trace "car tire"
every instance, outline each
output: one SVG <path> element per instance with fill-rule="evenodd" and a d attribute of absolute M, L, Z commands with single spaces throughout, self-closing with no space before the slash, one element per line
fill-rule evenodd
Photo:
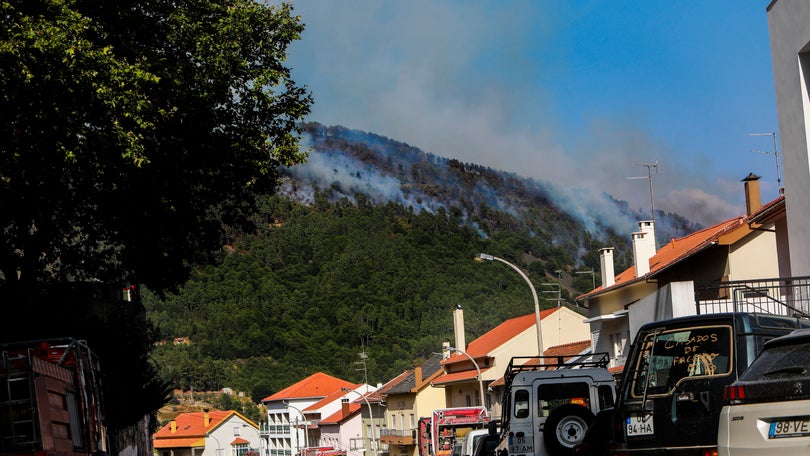
<path fill-rule="evenodd" d="M 543 437 L 546 448 L 551 456 L 566 456 L 573 455 L 573 449 L 575 445 L 581 442 L 586 431 L 595 418 L 595 415 L 586 407 L 574 404 L 567 404 L 554 409 L 545 422 L 543 430 Z"/>

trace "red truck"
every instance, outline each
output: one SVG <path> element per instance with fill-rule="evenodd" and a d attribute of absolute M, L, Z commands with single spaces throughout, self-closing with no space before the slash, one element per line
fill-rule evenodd
<path fill-rule="evenodd" d="M 490 420 L 485 407 L 473 406 L 469 407 L 435 409 L 430 418 L 422 418 L 419 422 L 419 456 L 451 456 L 453 447 L 456 445 L 457 441 L 473 429 L 485 429 Z"/>
<path fill-rule="evenodd" d="M 97 455 L 107 453 L 108 439 L 104 419 L 99 363 L 85 341 L 74 339 L 47 339 L 0 344 L 0 453 L 4 456 L 64 456 Z"/>

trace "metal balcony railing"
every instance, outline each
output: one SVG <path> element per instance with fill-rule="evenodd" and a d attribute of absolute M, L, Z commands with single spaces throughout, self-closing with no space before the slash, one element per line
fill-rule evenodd
<path fill-rule="evenodd" d="M 733 281 L 706 283 L 699 283 L 695 285 L 696 310 L 697 314 L 703 314 L 733 312 L 749 312 L 810 318 L 810 277 L 788 277 L 782 278 L 741 281 Z"/>
<path fill-rule="evenodd" d="M 408 429 L 404 430 L 396 429 L 380 429 L 380 437 L 389 437 L 387 436 L 396 437 L 415 437 L 415 429 Z"/>

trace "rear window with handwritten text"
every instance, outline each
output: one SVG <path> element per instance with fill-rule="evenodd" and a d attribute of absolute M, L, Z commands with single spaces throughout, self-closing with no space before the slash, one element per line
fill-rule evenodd
<path fill-rule="evenodd" d="M 703 378 L 730 374 L 731 362 L 731 326 L 709 326 L 688 328 L 649 334 L 641 341 L 642 347 L 637 366 L 635 366 L 632 392 L 633 396 L 642 397 L 646 395 L 670 394 L 680 382 L 693 378 Z"/>

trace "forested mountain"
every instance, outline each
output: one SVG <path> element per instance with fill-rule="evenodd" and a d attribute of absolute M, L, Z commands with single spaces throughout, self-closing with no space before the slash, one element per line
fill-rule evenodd
<path fill-rule="evenodd" d="M 190 345 L 160 344 L 154 355 L 163 376 L 178 387 L 200 390 L 228 387 L 247 392 L 257 400 L 319 370 L 354 381 L 384 382 L 440 349 L 442 341 L 452 340 L 452 309 L 459 304 L 464 308 L 468 342 L 506 319 L 534 311 L 530 290 L 517 274 L 500 263 L 473 263 L 475 253 L 486 252 L 524 267 L 541 295 L 543 308 L 556 305 L 553 284 L 562 283 L 562 297 L 573 306 L 575 296 L 592 288 L 591 277 L 573 272 L 591 270 L 599 272 L 598 247 L 614 246 L 617 271 L 630 265 L 629 234 L 639 216 L 607 195 L 587 196 L 592 201 L 602 201 L 598 212 L 567 211 L 563 190 L 515 175 L 439 157 L 377 135 L 309 123 L 306 128 L 310 149 L 309 161 L 284 170 L 287 176 L 278 194 L 264 198 L 254 232 L 232 232 L 232 242 L 221 251 L 221 263 L 198 269 L 181 289 L 162 297 L 143 291 L 147 313 L 165 341 L 187 336 Z M 658 213 L 660 239 L 697 229 L 679 216 Z"/>

